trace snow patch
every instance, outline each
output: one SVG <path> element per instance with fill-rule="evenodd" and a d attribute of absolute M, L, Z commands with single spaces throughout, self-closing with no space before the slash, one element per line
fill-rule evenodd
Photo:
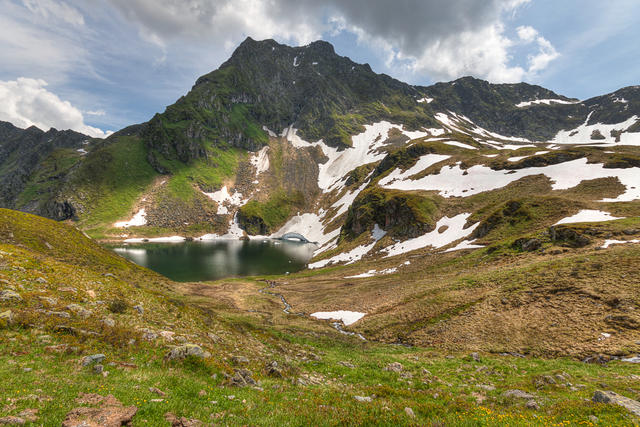
<path fill-rule="evenodd" d="M 472 243 L 476 240 L 475 239 L 473 240 L 464 240 L 454 247 L 448 249 L 444 251 L 445 253 L 455 251 L 467 249 L 473 249 L 482 248 L 485 246 L 481 245 L 474 244 Z"/>
<path fill-rule="evenodd" d="M 381 250 L 387 253 L 386 257 L 390 257 L 409 252 L 429 246 L 436 248 L 442 247 L 468 236 L 479 224 L 479 222 L 465 229 L 464 227 L 471 213 L 463 213 L 450 218 L 446 216 L 440 219 L 435 226 L 434 230 L 416 238 L 409 239 L 403 242 L 399 242 Z M 440 231 L 444 226 L 448 226 L 445 230 L 441 232 Z"/>
<path fill-rule="evenodd" d="M 556 104 L 575 104 L 581 102 L 579 101 L 568 101 L 560 99 L 537 99 L 539 100 L 534 100 L 522 102 L 518 104 L 516 104 L 516 107 L 521 108 L 537 104 L 543 104 L 547 105 Z"/>
<path fill-rule="evenodd" d="M 609 221 L 621 219 L 625 217 L 614 217 L 608 212 L 597 210 L 582 210 L 575 215 L 568 217 L 564 218 L 553 225 L 556 225 L 573 223 L 592 222 L 598 222 Z"/>
<path fill-rule="evenodd" d="M 351 325 L 359 320 L 366 315 L 366 313 L 350 311 L 340 310 L 339 311 L 327 312 L 315 312 L 310 315 L 318 319 L 327 320 L 335 320 L 342 321 L 345 326 Z"/>
<path fill-rule="evenodd" d="M 294 56 L 293 65 L 295 67 L 297 67 L 301 64 L 298 61 L 298 56 L 296 56 L 295 58 Z"/>
<path fill-rule="evenodd" d="M 446 140 L 441 142 L 447 145 L 460 147 L 462 148 L 475 150 L 478 148 L 467 144 L 462 143 L 458 141 L 449 141 Z"/>
<path fill-rule="evenodd" d="M 475 165 L 465 171 L 461 169 L 459 165 L 444 166 L 438 174 L 428 175 L 417 180 L 397 180 L 382 187 L 407 191 L 413 190 L 438 191 L 440 195 L 446 198 L 455 197 L 465 197 L 503 187 L 526 176 L 545 175 L 552 181 L 552 190 L 562 190 L 575 187 L 584 180 L 591 180 L 599 178 L 616 177 L 627 188 L 624 193 L 615 198 L 607 198 L 601 201 L 606 202 L 632 201 L 640 198 L 640 185 L 638 185 L 639 168 L 616 169 L 603 167 L 603 164 L 588 164 L 586 158 L 582 158 L 554 165 L 521 169 L 513 171 L 496 171 L 484 165 Z"/>
<path fill-rule="evenodd" d="M 263 125 L 262 128 L 270 137 L 274 137 L 274 138 L 278 136 L 278 135 L 267 127 Z"/>
<path fill-rule="evenodd" d="M 434 99 L 435 98 L 423 97 L 425 98 L 418 99 L 417 102 L 420 103 L 431 103 Z"/>
<path fill-rule="evenodd" d="M 615 142 L 616 137 L 611 135 L 612 131 L 625 131 L 639 121 L 639 117 L 635 115 L 623 122 L 616 124 L 604 124 L 598 123 L 590 125 L 587 124 L 593 112 L 590 112 L 583 124 L 576 128 L 571 130 L 565 130 L 558 132 L 551 142 L 558 144 L 574 144 L 578 143 L 585 144 L 603 146 L 627 145 L 640 146 L 640 132 L 628 133 L 630 132 L 623 132 L 620 136 L 620 142 Z M 592 140 L 591 136 L 594 131 L 599 131 L 604 139 Z"/>
<path fill-rule="evenodd" d="M 263 172 L 267 171 L 270 165 L 269 160 L 268 152 L 270 147 L 266 146 L 259 150 L 256 154 L 250 158 L 250 162 L 256 169 L 256 176 Z"/>
<path fill-rule="evenodd" d="M 605 249 L 612 245 L 620 244 L 639 243 L 640 243 L 640 240 L 636 239 L 632 240 L 625 240 L 627 241 L 619 240 L 605 240 L 604 244 L 600 247 L 604 249 Z"/>
<path fill-rule="evenodd" d="M 412 176 L 421 172 L 433 165 L 450 158 L 448 155 L 432 154 L 427 154 L 419 158 L 415 165 L 403 172 L 396 168 L 388 175 L 379 181 L 379 185 L 385 187 L 397 181 L 403 181 L 408 179 Z"/>
<path fill-rule="evenodd" d="M 122 221 L 114 223 L 113 227 L 120 228 L 126 228 L 134 226 L 141 226 L 147 224 L 146 216 L 146 212 L 144 208 L 138 211 L 133 217 L 133 218 L 127 221 Z"/>
<path fill-rule="evenodd" d="M 226 203 L 233 206 L 240 206 L 246 202 L 243 198 L 241 193 L 235 191 L 233 195 L 228 192 L 227 186 L 223 186 L 222 189 L 212 193 L 208 193 L 204 192 L 202 193 L 217 203 L 217 215 L 225 215 L 229 213 L 228 208 L 224 204 Z M 268 163 L 268 156 L 267 161 Z"/>

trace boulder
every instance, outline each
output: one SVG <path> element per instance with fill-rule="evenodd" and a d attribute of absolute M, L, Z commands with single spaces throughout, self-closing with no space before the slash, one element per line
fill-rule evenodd
<path fill-rule="evenodd" d="M 169 360 L 179 360 L 184 359 L 189 356 L 200 358 L 207 358 L 211 356 L 211 354 L 203 349 L 199 346 L 195 344 L 185 344 L 179 346 L 173 347 L 167 354 L 165 358 Z"/>
<path fill-rule="evenodd" d="M 640 402 L 620 395 L 614 392 L 610 391 L 606 391 L 596 390 L 593 396 L 592 401 L 596 403 L 615 404 L 623 407 L 635 415 L 640 417 Z"/>
<path fill-rule="evenodd" d="M 89 395 L 91 399 L 78 402 L 81 403 L 100 404 L 100 407 L 80 407 L 70 410 L 62 424 L 62 427 L 119 427 L 123 425 L 128 425 L 137 412 L 137 407 L 133 406 L 125 407 L 116 399 L 111 395 L 105 397 L 98 395 Z"/>
<path fill-rule="evenodd" d="M 502 395 L 507 398 L 528 399 L 532 399 L 536 396 L 521 390 L 515 389 L 513 390 L 509 390 L 505 391 Z"/>
<path fill-rule="evenodd" d="M 396 372 L 398 373 L 403 371 L 403 369 L 404 369 L 402 364 L 398 362 L 393 362 L 389 364 L 384 368 L 385 371 Z"/>
<path fill-rule="evenodd" d="M 1 312 L 0 315 L 0 328 L 3 328 L 11 324 L 13 320 L 13 314 L 11 310 L 6 310 L 8 311 Z"/>
<path fill-rule="evenodd" d="M 22 301 L 22 297 L 18 293 L 14 291 L 9 289 L 5 289 L 5 290 L 0 291 L 0 301 L 11 301 L 15 302 Z"/>
<path fill-rule="evenodd" d="M 93 355 L 85 356 L 82 360 L 82 365 L 84 366 L 88 366 L 94 364 L 99 364 L 103 362 L 106 357 L 104 354 L 95 354 Z"/>

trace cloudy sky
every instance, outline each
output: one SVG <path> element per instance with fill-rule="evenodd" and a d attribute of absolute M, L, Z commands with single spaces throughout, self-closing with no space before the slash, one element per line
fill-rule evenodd
<path fill-rule="evenodd" d="M 199 0 L 0 0 L 0 118 L 23 128 L 34 124 L 41 128 L 74 129 L 97 137 L 130 124 L 143 122 L 187 92 L 198 77 L 218 67 L 247 35 L 257 39 L 273 38 L 286 44 L 303 45 L 320 38 L 333 43 L 337 52 L 359 62 L 368 62 L 374 69 L 410 83 L 426 85 L 469 75 L 495 82 L 527 82 L 539 84 L 567 96 L 584 99 L 640 83 L 640 4 L 635 0 Z"/>

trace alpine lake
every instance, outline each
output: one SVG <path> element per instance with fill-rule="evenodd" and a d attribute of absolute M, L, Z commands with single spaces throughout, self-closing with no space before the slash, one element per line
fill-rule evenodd
<path fill-rule="evenodd" d="M 285 274 L 299 271 L 305 268 L 318 246 L 312 243 L 304 243 L 295 241 L 267 239 L 249 240 L 216 239 L 216 240 L 200 240 L 169 243 L 125 243 L 108 246 L 121 256 L 137 264 L 147 268 L 178 282 L 215 280 L 230 277 Z"/>

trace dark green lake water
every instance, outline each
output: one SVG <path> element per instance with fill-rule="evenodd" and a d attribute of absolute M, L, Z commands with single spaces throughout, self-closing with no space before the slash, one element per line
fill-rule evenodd
<path fill-rule="evenodd" d="M 280 274 L 299 271 L 305 268 L 317 246 L 303 243 L 268 240 L 249 241 L 229 240 L 215 240 L 213 241 L 198 241 L 174 243 L 156 243 L 124 244 L 109 247 L 119 255 L 176 281 L 198 281 L 213 280 L 228 277 Z"/>

